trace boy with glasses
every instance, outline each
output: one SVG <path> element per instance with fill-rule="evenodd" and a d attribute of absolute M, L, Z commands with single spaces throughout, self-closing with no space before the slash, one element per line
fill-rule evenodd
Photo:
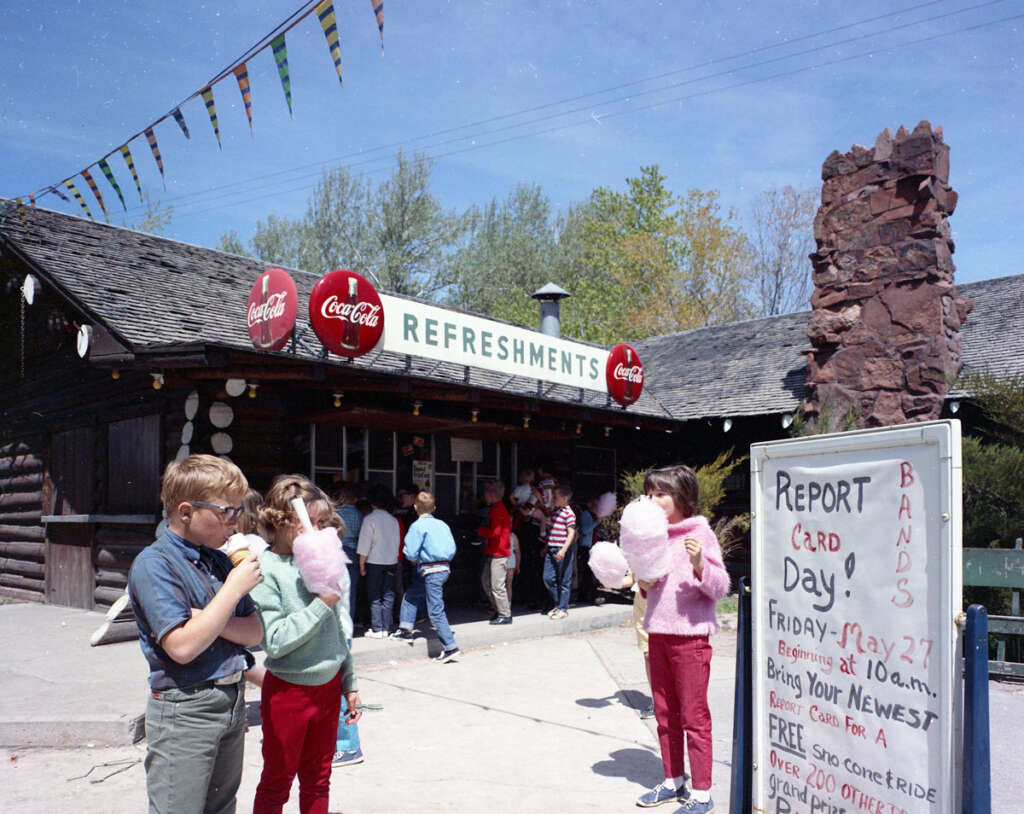
<path fill-rule="evenodd" d="M 263 630 L 248 592 L 261 581 L 260 564 L 252 554 L 233 569 L 227 556 L 218 549 L 234 531 L 248 486 L 244 475 L 234 464 L 211 455 L 192 455 L 168 465 L 162 478 L 161 499 L 169 521 L 166 532 L 137 556 L 129 574 L 129 591 L 143 653 L 149 665 L 151 692 L 146 711 L 147 753 L 145 763 L 150 814 L 183 814 L 187 812 L 233 812 L 241 775 L 245 727 L 244 672 L 251 657 L 244 648 L 260 644 Z"/>

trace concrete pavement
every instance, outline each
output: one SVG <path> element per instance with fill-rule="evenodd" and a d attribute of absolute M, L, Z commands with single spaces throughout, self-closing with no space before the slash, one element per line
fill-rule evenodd
<path fill-rule="evenodd" d="M 469 629 L 457 622 L 456 633 L 466 651 L 460 660 L 440 666 L 427 660 L 424 644 L 366 641 L 355 645 L 363 702 L 383 705 L 383 711 L 367 711 L 359 727 L 366 763 L 334 770 L 330 811 L 357 814 L 376 812 L 559 812 L 635 811 L 634 798 L 662 776 L 654 721 L 640 721 L 637 712 L 650 698 L 633 631 L 626 625 L 554 637 L 555 623 L 537 615 L 531 620 L 521 618 L 501 632 L 522 631 L 519 638 L 473 647 Z M 5 811 L 53 814 L 142 811 L 145 807 L 144 742 L 132 746 L 65 748 L 7 747 L 0 750 L 0 777 Z M 1017 746 L 1024 723 L 1024 685 L 990 683 L 993 812 L 1018 812 L 1024 788 L 1024 761 Z M 719 813 L 728 811 L 735 633 L 726 627 L 716 637 L 709 694 L 714 724 L 714 795 Z M 248 736 L 238 811 L 249 811 L 261 769 L 258 689 L 248 693 L 251 725 Z M 67 676 L 67 706 L 87 708 L 89 695 L 74 697 L 83 687 L 94 690 L 85 674 Z M 7 672 L 0 672 L 0 710 L 5 714 L 28 700 L 16 697 Z M 137 646 L 135 650 L 129 696 L 132 703 L 145 694 Z M 0 644 L 7 643 L 13 606 L 0 607 Z M 297 789 L 285 812 L 298 812 Z M 569 615 L 581 624 L 591 608 Z M 629 607 L 612 606 L 621 615 Z"/>

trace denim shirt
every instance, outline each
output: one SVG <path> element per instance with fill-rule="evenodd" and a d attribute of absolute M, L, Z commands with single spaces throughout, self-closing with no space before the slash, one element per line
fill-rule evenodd
<path fill-rule="evenodd" d="M 342 504 L 337 510 L 338 514 L 344 522 L 345 526 L 344 536 L 342 541 L 345 548 L 356 549 L 363 518 L 362 512 L 353 504 Z"/>
<path fill-rule="evenodd" d="M 141 648 L 150 668 L 149 682 L 153 690 L 187 687 L 229 675 L 246 668 L 246 648 L 220 637 L 188 664 L 177 664 L 159 644 L 167 633 L 191 618 L 191 608 L 205 608 L 220 589 L 232 566 L 226 555 L 217 550 L 192 544 L 169 530 L 136 557 L 129 575 L 129 591 L 138 629 Z M 244 617 L 256 613 L 257 607 L 247 594 L 237 604 L 233 616 Z"/>
<path fill-rule="evenodd" d="M 452 534 L 447 524 L 429 514 L 423 514 L 411 525 L 405 539 L 404 555 L 408 560 L 422 563 L 450 561 L 456 553 L 456 545 Z"/>

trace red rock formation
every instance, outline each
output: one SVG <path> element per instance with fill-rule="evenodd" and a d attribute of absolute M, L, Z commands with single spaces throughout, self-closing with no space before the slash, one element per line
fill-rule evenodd
<path fill-rule="evenodd" d="M 970 299 L 957 299 L 954 283 L 953 243 L 947 218 L 954 212 L 958 196 L 948 184 L 949 152 L 940 129 L 923 120 L 910 134 L 901 125 L 894 138 L 887 127 L 878 137 L 873 150 L 855 144 L 849 153 L 833 152 L 822 165 L 822 201 L 813 226 L 818 251 L 811 255 L 815 288 L 808 328 L 812 349 L 808 353 L 805 411 L 813 422 L 825 406 L 836 417 L 852 408 L 860 426 L 879 426 L 938 418 L 947 389 L 960 370 L 960 328 L 972 306 Z"/>

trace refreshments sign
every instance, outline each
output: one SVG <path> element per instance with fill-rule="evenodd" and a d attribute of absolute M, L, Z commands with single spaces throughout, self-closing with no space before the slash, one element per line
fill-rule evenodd
<path fill-rule="evenodd" d="M 357 273 L 346 270 L 335 270 L 320 279 L 311 293 L 309 303 L 309 314 L 311 323 L 317 336 L 328 350 L 345 357 L 356 357 L 366 353 L 377 345 L 384 331 L 385 323 L 383 307 L 380 297 L 371 283 Z"/>
<path fill-rule="evenodd" d="M 247 323 L 249 336 L 254 346 L 262 350 L 279 350 L 284 347 L 291 335 L 294 327 L 297 311 L 297 292 L 294 282 L 288 273 L 281 269 L 273 268 L 260 274 L 250 292 L 247 308 Z"/>
<path fill-rule="evenodd" d="M 522 376 L 558 384 L 605 392 L 605 371 L 609 351 L 579 342 L 551 336 L 517 326 L 417 301 L 382 294 L 381 301 L 387 314 L 384 336 L 384 348 L 389 351 L 491 370 L 509 376 Z"/>
<path fill-rule="evenodd" d="M 961 502 L 959 422 L 942 421 L 753 445 L 751 449 L 753 520 L 754 809 L 775 814 L 852 811 L 885 814 L 936 814 L 960 809 L 960 772 L 956 698 L 961 694 L 954 619 L 961 609 Z"/>
<path fill-rule="evenodd" d="M 634 403 L 640 396 L 644 382 L 644 372 L 642 364 L 635 352 L 629 345 L 621 344 L 616 346 L 610 351 L 606 365 L 605 372 L 608 391 L 613 399 L 624 406 Z"/>

